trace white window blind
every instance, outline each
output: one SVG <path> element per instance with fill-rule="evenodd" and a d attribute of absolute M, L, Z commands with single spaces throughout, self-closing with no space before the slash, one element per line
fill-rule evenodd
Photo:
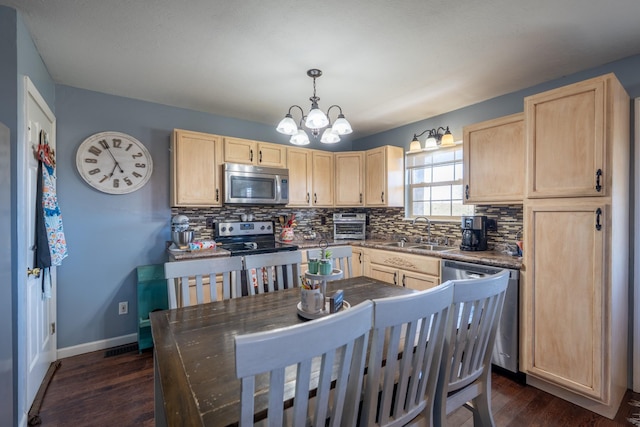
<path fill-rule="evenodd" d="M 422 151 L 414 153 L 406 153 L 407 199 L 406 216 L 410 218 L 423 215 L 433 219 L 458 219 L 464 215 L 472 215 L 474 210 L 473 205 L 463 205 L 463 155 L 462 144 L 457 146 L 433 151 Z"/>

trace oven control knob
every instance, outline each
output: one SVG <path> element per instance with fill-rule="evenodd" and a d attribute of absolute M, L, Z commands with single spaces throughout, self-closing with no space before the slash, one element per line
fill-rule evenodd
<path fill-rule="evenodd" d="M 234 227 L 232 226 L 229 227 L 229 232 L 232 232 L 234 229 Z"/>
<path fill-rule="evenodd" d="M 265 228 L 264 224 L 263 226 L 260 227 L 261 230 L 264 230 Z"/>
<path fill-rule="evenodd" d="M 267 230 L 271 230 L 271 225 L 267 225 Z M 264 226 L 263 227 L 264 229 Z"/>
<path fill-rule="evenodd" d="M 221 227 L 221 231 L 224 232 L 226 231 L 226 227 Z"/>

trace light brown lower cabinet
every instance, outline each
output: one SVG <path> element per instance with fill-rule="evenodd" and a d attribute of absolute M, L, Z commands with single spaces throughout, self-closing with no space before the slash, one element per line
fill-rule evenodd
<path fill-rule="evenodd" d="M 365 275 L 388 283 L 417 290 L 427 290 L 440 284 L 440 259 L 426 256 L 374 249 L 370 249 L 366 248 L 364 252 L 366 269 Z"/>
<path fill-rule="evenodd" d="M 352 246 L 352 267 L 353 277 L 356 277 L 365 275 L 364 252 L 362 247 Z"/>
<path fill-rule="evenodd" d="M 530 202 L 525 205 L 527 224 L 525 231 L 525 274 L 523 298 L 523 331 L 521 338 L 524 345 L 521 363 L 529 384 L 608 417 L 614 417 L 627 387 L 627 317 L 628 268 L 625 259 L 627 240 L 613 225 L 614 208 L 600 197 L 579 199 L 560 199 Z M 611 256 L 619 252 L 621 257 Z"/>

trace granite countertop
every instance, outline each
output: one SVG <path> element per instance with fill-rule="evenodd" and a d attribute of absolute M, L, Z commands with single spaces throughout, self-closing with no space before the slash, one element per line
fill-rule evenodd
<path fill-rule="evenodd" d="M 522 257 L 510 256 L 498 251 L 492 250 L 472 252 L 474 251 L 461 251 L 456 247 L 443 251 L 437 251 L 407 247 L 402 247 L 387 246 L 389 240 L 370 239 L 364 240 L 350 240 L 317 239 L 313 240 L 295 240 L 287 243 L 297 245 L 301 250 L 320 247 L 321 243 L 326 242 L 328 246 L 333 246 L 350 245 L 404 253 L 409 253 L 459 261 L 481 264 L 514 269 L 522 269 Z M 166 249 L 169 256 L 169 260 L 173 261 L 178 260 L 230 256 L 230 252 L 223 249 L 218 248 L 214 249 L 205 249 L 197 251 L 177 251 Z"/>

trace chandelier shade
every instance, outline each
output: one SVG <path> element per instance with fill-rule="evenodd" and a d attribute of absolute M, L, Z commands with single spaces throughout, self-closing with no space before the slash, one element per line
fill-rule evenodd
<path fill-rule="evenodd" d="M 328 108 L 326 113 L 321 110 L 318 105 L 319 98 L 316 94 L 316 79 L 322 75 L 322 71 L 318 69 L 311 69 L 307 71 L 307 75 L 313 79 L 313 96 L 308 99 L 311 101 L 311 108 L 308 114 L 305 115 L 304 111 L 299 105 L 292 105 L 286 115 L 279 123 L 276 128 L 277 132 L 287 135 L 291 135 L 290 143 L 297 145 L 306 145 L 310 143 L 308 134 L 302 128 L 303 123 L 306 128 L 310 130 L 315 139 L 320 135 L 322 129 L 326 128 L 322 134 L 319 142 L 326 143 L 336 143 L 340 141 L 340 136 L 352 133 L 352 127 L 345 117 L 340 106 L 336 105 L 332 105 Z M 294 108 L 300 109 L 301 114 L 300 125 L 298 126 L 291 113 Z M 340 112 L 332 126 L 329 112 L 334 108 L 337 108 Z"/>

